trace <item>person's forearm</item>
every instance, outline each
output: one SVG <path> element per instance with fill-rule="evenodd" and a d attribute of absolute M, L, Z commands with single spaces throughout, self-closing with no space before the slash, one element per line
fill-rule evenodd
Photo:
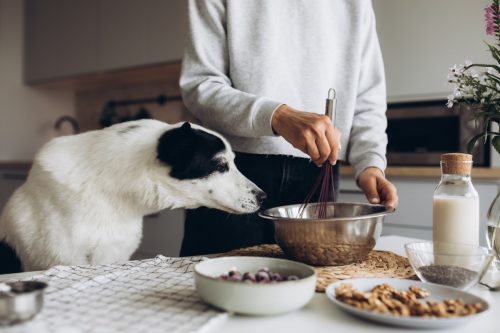
<path fill-rule="evenodd" d="M 358 124 L 352 128 L 350 141 L 349 160 L 354 169 L 355 178 L 357 178 L 364 169 L 371 167 L 375 167 L 383 171 L 385 170 L 387 164 L 385 155 L 387 142 L 387 137 L 384 131 L 386 127 L 386 123 L 384 119 L 377 119 L 377 117 L 370 116 L 365 119 L 357 119 L 358 123 L 366 120 L 370 122 L 370 124 L 363 125 Z"/>
<path fill-rule="evenodd" d="M 243 137 L 251 137 L 270 136 L 274 135 L 271 125 L 271 119 L 274 111 L 281 103 L 243 92 L 233 88 L 219 78 L 205 78 L 184 72 L 184 80 L 182 87 L 183 99 L 188 109 L 209 128 L 231 135 Z"/>

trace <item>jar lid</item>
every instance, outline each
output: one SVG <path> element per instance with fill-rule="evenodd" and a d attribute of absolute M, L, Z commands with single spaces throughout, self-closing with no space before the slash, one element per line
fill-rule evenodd
<path fill-rule="evenodd" d="M 445 174 L 470 175 L 472 167 L 473 157 L 471 154 L 459 153 L 448 153 L 441 155 L 441 165 L 442 173 Z"/>

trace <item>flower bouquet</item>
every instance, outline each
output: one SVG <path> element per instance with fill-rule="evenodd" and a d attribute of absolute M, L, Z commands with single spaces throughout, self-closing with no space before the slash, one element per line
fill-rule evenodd
<path fill-rule="evenodd" d="M 491 5 L 485 8 L 486 34 L 494 37 L 494 43 L 485 42 L 494 61 L 492 64 L 474 63 L 466 60 L 464 64 L 452 66 L 448 75 L 448 81 L 453 88 L 453 93 L 448 96 L 447 106 L 450 108 L 457 106 L 471 111 L 473 119 L 481 121 L 482 126 L 480 132 L 469 140 L 467 147 L 468 152 L 472 152 L 478 140 L 483 138 L 485 143 L 490 139 L 492 145 L 497 152 L 500 153 L 500 133 L 497 128 L 495 131 L 493 124 L 500 124 L 500 16 L 499 0 L 493 0 Z"/>

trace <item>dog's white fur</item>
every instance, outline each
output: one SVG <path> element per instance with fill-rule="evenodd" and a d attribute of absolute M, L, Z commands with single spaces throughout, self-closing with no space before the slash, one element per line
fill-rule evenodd
<path fill-rule="evenodd" d="M 229 162 L 229 172 L 215 173 L 205 178 L 180 181 L 169 176 L 169 167 L 158 160 L 156 151 L 159 137 L 166 131 L 180 125 L 171 125 L 153 120 L 141 120 L 116 125 L 109 128 L 76 135 L 56 138 L 47 143 L 37 154 L 26 182 L 13 195 L 7 204 L 0 219 L 0 238 L 15 248 L 25 270 L 35 270 L 46 269 L 54 265 L 99 264 L 126 261 L 139 245 L 142 234 L 142 216 L 167 208 L 207 206 L 231 212 L 248 213 L 260 208 L 254 193 L 260 189 L 239 172 L 234 164 L 234 155 L 227 141 L 216 133 L 193 124 L 193 128 L 204 130 L 221 138 L 227 149 L 219 156 Z M 132 125 L 139 125 L 132 130 L 126 131 Z"/>

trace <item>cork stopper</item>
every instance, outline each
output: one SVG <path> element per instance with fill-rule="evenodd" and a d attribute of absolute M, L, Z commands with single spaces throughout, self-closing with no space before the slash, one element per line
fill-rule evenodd
<path fill-rule="evenodd" d="M 443 174 L 450 174 L 463 175 L 467 176 L 471 174 L 472 164 L 472 155 L 468 154 L 460 153 L 448 153 L 441 155 L 441 169 Z"/>

